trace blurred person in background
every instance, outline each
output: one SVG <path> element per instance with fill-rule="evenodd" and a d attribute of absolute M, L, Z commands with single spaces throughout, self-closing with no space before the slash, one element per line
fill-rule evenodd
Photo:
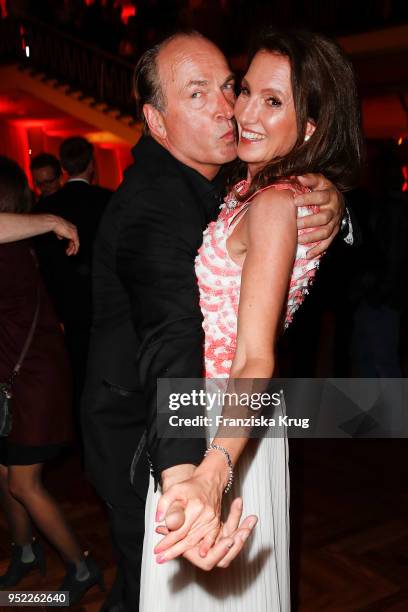
<path fill-rule="evenodd" d="M 74 407 L 78 404 L 84 380 L 92 313 L 91 284 L 91 272 L 93 244 L 100 219 L 112 194 L 110 190 L 92 184 L 95 172 L 93 145 L 84 138 L 78 136 L 69 138 L 63 141 L 60 147 L 60 158 L 62 167 L 68 177 L 66 182 L 60 190 L 46 199 L 41 211 L 57 214 L 77 226 L 81 247 L 77 257 L 67 259 L 64 254 L 64 247 L 52 236 L 47 236 L 38 249 L 40 267 L 60 318 L 60 322 L 64 325 L 66 342 L 70 357 L 74 383 Z"/>
<path fill-rule="evenodd" d="M 5 574 L 0 577 L 0 590 L 17 586 L 29 571 L 38 567 L 43 575 L 45 571 L 44 549 L 33 536 L 33 523 L 57 550 L 67 566 L 67 573 L 59 589 L 70 592 L 71 604 L 77 602 L 90 587 L 97 583 L 102 584 L 102 575 L 92 557 L 83 552 L 78 541 L 57 503 L 44 486 L 42 476 L 44 463 L 56 457 L 72 442 L 73 434 L 71 411 L 72 386 L 69 364 L 60 327 L 39 273 L 35 255 L 28 237 L 48 229 L 69 240 L 67 254 L 74 255 L 78 249 L 78 239 L 75 228 L 71 224 L 52 216 L 29 216 L 30 192 L 25 174 L 15 162 L 5 157 L 0 157 L 0 212 L 5 215 L 0 234 L 0 381 L 9 380 L 20 357 L 24 345 L 28 342 L 28 348 L 12 387 L 13 395 L 12 427 L 9 435 L 0 437 L 0 499 L 13 542 L 10 564 Z M 16 218 L 22 216 L 21 229 L 16 222 Z"/>
<path fill-rule="evenodd" d="M 354 376 L 371 378 L 397 378 L 402 377 L 401 363 L 399 351 L 401 331 L 401 317 L 406 312 L 408 304 L 408 288 L 406 278 L 406 272 L 408 264 L 408 191 L 403 191 L 404 177 L 402 171 L 402 161 L 399 155 L 403 150 L 391 141 L 381 145 L 378 157 L 373 163 L 373 180 L 376 184 L 377 195 L 372 194 L 369 201 L 365 196 L 366 207 L 356 204 L 355 208 L 363 234 L 363 242 L 351 279 L 351 298 L 354 305 L 354 321 L 351 345 L 353 372 Z"/>
<path fill-rule="evenodd" d="M 61 166 L 58 158 L 51 154 L 43 152 L 36 156 L 31 161 L 30 166 L 33 182 L 35 186 L 37 194 L 39 197 L 37 201 L 37 207 L 41 207 L 44 198 L 57 192 L 61 187 L 61 181 L 62 175 Z M 38 212 L 41 208 L 37 208 Z"/>

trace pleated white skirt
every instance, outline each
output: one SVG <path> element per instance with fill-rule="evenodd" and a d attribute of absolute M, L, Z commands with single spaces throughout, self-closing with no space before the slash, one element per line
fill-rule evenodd
<path fill-rule="evenodd" d="M 156 507 L 160 494 L 159 489 L 155 494 L 152 477 L 150 482 L 145 515 L 145 533 L 141 579 L 140 612 L 221 612 L 288 612 L 290 608 L 289 539 L 289 482 L 287 438 L 265 438 L 249 441 L 236 466 L 234 483 L 231 491 L 224 497 L 223 514 L 225 519 L 232 500 L 239 495 L 243 498 L 243 519 L 250 514 L 256 514 L 259 519 L 253 533 L 239 556 L 226 569 L 216 568 L 209 572 L 202 571 L 183 559 L 177 559 L 161 565 L 157 564 L 153 552 L 154 546 L 162 537 L 154 532 Z"/>

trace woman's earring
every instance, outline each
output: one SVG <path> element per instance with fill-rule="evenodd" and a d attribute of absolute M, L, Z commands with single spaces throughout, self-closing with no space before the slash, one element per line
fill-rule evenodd
<path fill-rule="evenodd" d="M 305 142 L 309 140 L 310 139 L 310 135 L 308 134 L 307 134 L 304 139 Z"/>

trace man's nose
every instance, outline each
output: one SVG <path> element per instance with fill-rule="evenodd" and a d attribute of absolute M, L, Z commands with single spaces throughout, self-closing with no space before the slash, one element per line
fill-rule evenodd
<path fill-rule="evenodd" d="M 230 120 L 233 118 L 234 112 L 234 103 L 232 99 L 230 101 L 222 92 L 218 95 L 217 104 L 217 117 Z"/>

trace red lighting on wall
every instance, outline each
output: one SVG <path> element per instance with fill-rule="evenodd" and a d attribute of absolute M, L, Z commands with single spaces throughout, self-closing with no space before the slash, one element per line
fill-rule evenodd
<path fill-rule="evenodd" d="M 7 8 L 7 0 L 0 0 L 0 7 L 1 15 L 3 18 L 7 17 L 8 13 Z"/>
<path fill-rule="evenodd" d="M 122 7 L 121 14 L 121 20 L 126 26 L 130 17 L 134 17 L 136 14 L 136 6 L 132 5 L 127 5 Z"/>
<path fill-rule="evenodd" d="M 404 180 L 404 182 L 402 186 L 402 192 L 407 192 L 408 190 L 408 166 L 402 166 L 402 172 Z"/>

